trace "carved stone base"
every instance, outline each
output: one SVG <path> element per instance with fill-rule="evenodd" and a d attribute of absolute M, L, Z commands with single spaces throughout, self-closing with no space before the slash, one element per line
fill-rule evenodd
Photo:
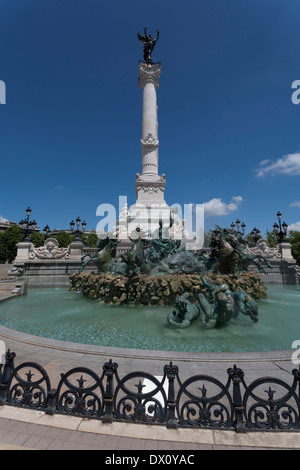
<path fill-rule="evenodd" d="M 150 175 L 144 176 L 137 173 L 136 179 L 136 183 L 135 187 L 137 198 L 137 205 L 140 204 L 150 207 L 154 204 L 166 205 L 164 198 L 164 194 L 166 182 L 165 175 Z"/>

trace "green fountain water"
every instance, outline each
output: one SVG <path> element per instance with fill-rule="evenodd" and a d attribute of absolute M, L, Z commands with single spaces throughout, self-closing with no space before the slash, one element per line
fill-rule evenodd
<path fill-rule="evenodd" d="M 173 307 L 164 308 L 155 306 L 125 306 L 109 305 L 90 300 L 78 293 L 70 292 L 66 288 L 30 289 L 27 296 L 16 298 L 0 303 L 0 325 L 26 333 L 53 339 L 86 344 L 125 348 L 173 351 L 216 352 L 247 352 L 281 350 L 289 350 L 294 340 L 300 339 L 300 286 L 273 286 L 269 285 L 267 299 L 258 301 L 259 309 L 259 323 L 254 323 L 247 317 L 240 316 L 223 329 L 207 329 L 196 320 L 188 329 L 176 329 L 167 324 L 167 316 Z"/>

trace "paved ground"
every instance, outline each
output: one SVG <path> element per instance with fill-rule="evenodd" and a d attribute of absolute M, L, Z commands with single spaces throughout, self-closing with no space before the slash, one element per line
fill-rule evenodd
<path fill-rule="evenodd" d="M 274 434 L 265 437 L 261 434 L 238 435 L 234 432 L 226 431 L 194 430 L 168 430 L 162 427 L 116 423 L 105 425 L 99 422 L 90 422 L 79 418 L 56 416 L 52 417 L 30 410 L 22 410 L 5 407 L 0 410 L 0 450 L 10 449 L 21 450 L 102 450 L 107 455 L 111 455 L 112 451 L 126 451 L 131 452 L 142 450 L 160 452 L 178 451 L 183 452 L 196 452 L 202 450 L 299 450 L 299 436 Z"/>
<path fill-rule="evenodd" d="M 239 434 L 229 431 L 191 430 L 169 430 L 163 427 L 116 423 L 105 425 L 96 421 L 56 415 L 48 416 L 36 411 L 5 407 L 0 408 L 0 450 L 49 449 L 71 449 L 132 450 L 146 449 L 155 451 L 182 450 L 194 451 L 198 450 L 245 449 L 300 449 L 300 433 L 259 433 Z M 178 366 L 181 380 L 200 373 L 210 375 L 225 383 L 227 379 L 227 369 L 235 364 L 243 369 L 247 384 L 259 377 L 268 376 L 278 377 L 292 384 L 291 372 L 295 367 L 291 361 L 291 351 L 275 353 L 239 353 L 225 354 L 185 353 L 150 351 L 140 351 L 88 346 L 51 340 L 27 335 L 0 326 L 0 340 L 4 341 L 6 346 L 16 353 L 15 365 L 29 361 L 37 362 L 45 368 L 50 378 L 53 388 L 57 386 L 61 374 L 77 366 L 88 367 L 100 374 L 104 363 L 110 359 L 118 363 L 120 377 L 132 371 L 142 370 L 157 376 L 162 375 L 163 366 L 171 361 Z"/>
<path fill-rule="evenodd" d="M 10 449 L 21 450 L 31 449 L 42 450 L 101 450 L 114 451 L 121 450 L 132 451 L 136 450 L 169 451 L 173 450 L 182 451 L 188 451 L 227 449 L 230 446 L 225 446 L 168 441 L 144 439 L 140 439 L 122 436 L 115 436 L 65 429 L 59 429 L 49 426 L 44 426 L 8 419 L 0 418 L 0 450 Z"/>
<path fill-rule="evenodd" d="M 14 266 L 11 264 L 0 264 L 0 301 L 5 299 L 11 297 L 11 293 L 12 291 L 15 287 L 15 281 L 8 281 L 7 278 L 8 271 Z"/>
<path fill-rule="evenodd" d="M 4 264 L 0 263 L 0 280 L 6 280 L 8 272 L 13 266 L 13 264 Z"/>
<path fill-rule="evenodd" d="M 42 450 L 138 450 L 190 450 L 211 449 L 215 446 L 167 441 L 159 441 L 147 439 L 139 439 L 128 437 L 93 433 L 70 429 L 58 429 L 55 427 L 45 425 L 31 424 L 26 422 L 3 418 L 0 418 L 0 449 L 6 449 L 27 450 L 31 449 Z"/>

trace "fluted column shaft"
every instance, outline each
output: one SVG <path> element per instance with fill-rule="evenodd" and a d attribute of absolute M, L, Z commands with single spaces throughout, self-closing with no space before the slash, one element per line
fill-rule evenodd
<path fill-rule="evenodd" d="M 142 121 L 142 136 L 141 140 L 142 158 L 142 176 L 147 175 L 158 175 L 158 145 L 159 147 L 158 134 L 157 107 L 157 101 L 156 90 L 159 85 L 159 79 L 161 68 L 161 64 L 149 64 L 140 62 L 139 67 L 140 71 L 139 86 L 143 88 L 143 98 Z"/>

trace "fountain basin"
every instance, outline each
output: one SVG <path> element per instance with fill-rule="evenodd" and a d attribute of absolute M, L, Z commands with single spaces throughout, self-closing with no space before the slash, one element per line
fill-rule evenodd
<path fill-rule="evenodd" d="M 0 303 L 0 325 L 24 333 L 67 342 L 108 347 L 163 351 L 208 352 L 248 352 L 289 350 L 294 340 L 300 339 L 297 328 L 300 302 L 300 287 L 294 286 L 268 286 L 268 299 L 258 300 L 260 321 L 254 324 L 248 317 L 240 316 L 224 328 L 208 330 L 196 320 L 189 328 L 182 330 L 171 327 L 167 322 L 167 316 L 171 307 L 110 305 L 86 298 L 80 293 L 70 292 L 67 288 L 29 289 L 27 296 L 19 297 Z"/>

